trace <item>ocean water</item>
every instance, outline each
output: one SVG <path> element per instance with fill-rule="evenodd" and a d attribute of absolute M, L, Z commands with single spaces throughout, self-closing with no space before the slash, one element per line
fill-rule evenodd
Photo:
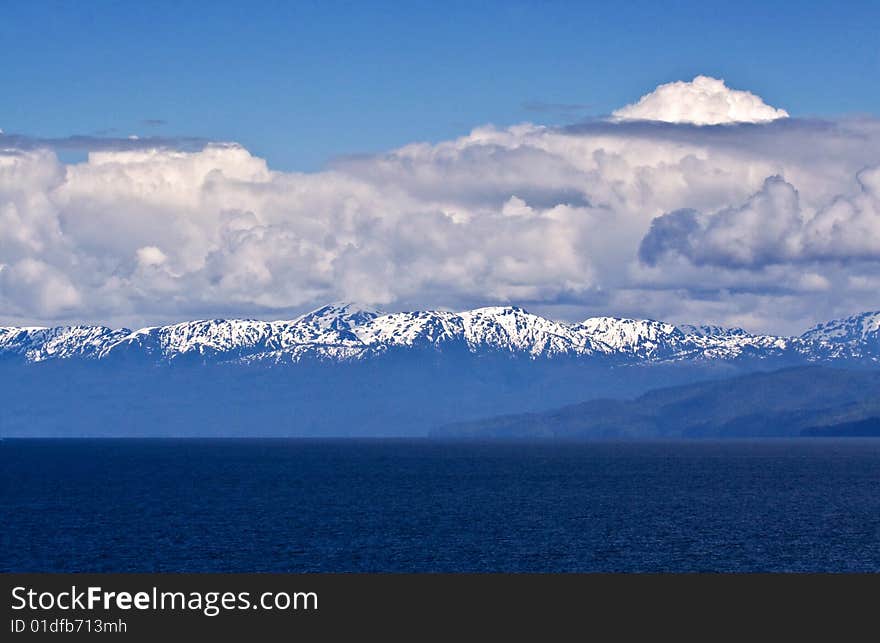
<path fill-rule="evenodd" d="M 0 571 L 82 572 L 315 572 L 508 571 L 513 572 L 880 571 L 880 440 L 787 440 L 783 441 L 554 444 L 497 444 L 367 440 L 7 440 L 0 442 Z"/>

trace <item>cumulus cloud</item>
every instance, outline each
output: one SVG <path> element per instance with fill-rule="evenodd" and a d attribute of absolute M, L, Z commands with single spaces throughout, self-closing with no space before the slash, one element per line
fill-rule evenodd
<path fill-rule="evenodd" d="M 710 216 L 705 216 L 695 210 L 683 209 L 658 217 L 653 221 L 649 232 L 641 242 L 639 256 L 646 263 L 655 264 L 667 253 L 678 253 L 697 265 L 707 264 L 739 268 L 753 268 L 772 263 L 779 263 L 794 258 L 800 250 L 797 237 L 803 226 L 797 190 L 778 175 L 766 179 L 760 191 L 751 196 L 743 205 L 724 209 Z"/>
<path fill-rule="evenodd" d="M 740 206 L 726 208 L 708 216 L 694 210 L 678 210 L 654 219 L 649 231 L 640 244 L 639 258 L 646 263 L 654 266 L 670 255 L 680 255 L 696 265 L 712 265 L 725 267 L 757 269 L 767 265 L 800 262 L 880 261 L 880 166 L 865 168 L 855 176 L 859 188 L 854 193 L 836 196 L 826 205 L 809 215 L 803 211 L 795 187 L 778 175 L 766 179 L 761 189 Z"/>
<path fill-rule="evenodd" d="M 392 309 L 518 303 L 545 314 L 575 319 L 598 313 L 735 324 L 758 330 L 788 331 L 815 319 L 879 306 L 880 260 L 877 213 L 880 121 L 865 120 L 809 121 L 790 119 L 712 127 L 648 121 L 591 122 L 561 129 L 524 124 L 508 128 L 481 127 L 460 138 L 435 144 L 413 144 L 376 156 L 338 159 L 328 170 L 313 173 L 277 172 L 238 144 L 172 145 L 143 140 L 96 144 L 84 162 L 62 164 L 46 142 L 0 140 L 0 323 L 98 322 L 133 325 L 209 316 L 285 317 L 330 300 L 357 300 Z"/>
<path fill-rule="evenodd" d="M 701 75 L 689 82 L 677 81 L 661 85 L 652 92 L 643 96 L 636 103 L 628 105 L 613 112 L 612 119 L 617 121 L 634 120 L 659 121 L 673 123 L 688 123 L 698 125 L 715 125 L 729 123 L 760 123 L 788 117 L 788 112 L 768 105 L 758 96 L 750 92 L 728 88 L 723 80 Z"/>

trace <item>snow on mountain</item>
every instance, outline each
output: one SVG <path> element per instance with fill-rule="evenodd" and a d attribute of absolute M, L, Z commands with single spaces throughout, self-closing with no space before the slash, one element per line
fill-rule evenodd
<path fill-rule="evenodd" d="M 735 327 L 731 328 L 714 325 L 693 325 L 681 324 L 676 327 L 686 335 L 694 336 L 717 337 L 725 336 L 731 337 L 748 336 L 747 332 L 741 328 Z"/>
<path fill-rule="evenodd" d="M 454 342 L 465 343 L 465 333 L 463 321 L 456 313 L 439 311 L 393 313 L 377 317 L 355 329 L 356 336 L 365 346 L 410 347 L 425 347 L 429 346 L 440 347 Z"/>
<path fill-rule="evenodd" d="M 818 325 L 805 332 L 800 339 L 818 346 L 831 357 L 868 358 L 875 358 L 880 357 L 880 312 L 866 312 L 842 319 L 829 321 Z"/>
<path fill-rule="evenodd" d="M 657 357 L 670 357 L 687 348 L 687 336 L 673 325 L 651 320 L 640 320 L 610 317 L 595 317 L 583 321 L 578 328 L 588 337 L 599 345 L 599 351 L 606 354 L 622 354 L 646 358 Z"/>
<path fill-rule="evenodd" d="M 271 323 L 251 320 L 199 320 L 160 327 L 148 327 L 133 331 L 104 348 L 98 356 L 102 358 L 115 353 L 130 352 L 141 353 L 159 358 L 168 359 L 194 354 L 204 356 L 231 354 L 241 356 L 251 353 L 265 351 L 269 340 L 274 337 Z"/>
<path fill-rule="evenodd" d="M 99 357 L 107 347 L 130 333 L 128 329 L 113 330 L 102 326 L 72 326 L 51 328 L 39 327 L 0 327 L 0 357 L 6 355 L 21 356 L 31 362 L 39 362 L 54 358 Z"/>
<path fill-rule="evenodd" d="M 315 320 L 321 327 L 329 327 L 341 330 L 347 330 L 364 324 L 384 314 L 382 311 L 362 304 L 347 302 L 340 302 L 325 306 L 303 316 L 299 320 Z"/>
<path fill-rule="evenodd" d="M 749 334 L 745 331 L 714 326 L 676 326 L 658 321 L 596 316 L 573 325 L 549 320 L 516 307 L 489 307 L 461 312 L 431 311 L 388 313 L 344 303 L 328 305 L 289 321 L 225 320 L 203 320 L 132 330 L 97 326 L 0 328 L 0 357 L 36 362 L 52 359 L 104 359 L 119 356 L 133 356 L 166 363 L 187 358 L 210 362 L 252 362 L 289 363 L 309 359 L 336 361 L 364 359 L 394 350 L 429 348 L 441 351 L 457 346 L 472 353 L 501 352 L 537 358 L 572 357 L 631 361 L 734 360 L 746 357 L 761 359 L 791 355 L 806 362 L 839 359 L 880 359 L 880 313 L 867 313 L 819 325 L 796 338 Z"/>
<path fill-rule="evenodd" d="M 577 331 L 568 325 L 548 320 L 529 313 L 519 307 L 488 307 L 460 313 L 465 337 L 471 350 L 487 347 L 497 350 L 528 354 L 534 357 L 543 356 L 547 357 L 562 354 L 588 354 L 593 351 L 587 350 Z"/>

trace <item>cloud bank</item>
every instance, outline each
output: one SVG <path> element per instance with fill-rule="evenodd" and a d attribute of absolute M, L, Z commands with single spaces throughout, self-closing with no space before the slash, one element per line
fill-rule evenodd
<path fill-rule="evenodd" d="M 324 172 L 277 172 L 239 145 L 140 140 L 96 143 L 84 162 L 62 164 L 50 143 L 0 136 L 0 323 L 99 322 L 130 325 L 219 316 L 285 317 L 330 300 L 354 300 L 394 309 L 516 303 L 547 315 L 570 319 L 607 314 L 719 323 L 777 332 L 801 329 L 813 321 L 880 306 L 880 120 L 811 121 L 760 116 L 781 113 L 751 94 L 727 90 L 727 119 L 756 121 L 697 126 L 717 112 L 714 99 L 694 102 L 691 89 L 670 93 L 661 86 L 653 95 L 665 97 L 652 119 L 597 121 L 560 129 L 524 124 L 508 128 L 481 127 L 460 138 L 435 144 L 412 144 L 381 155 L 339 159 Z M 665 123 L 675 99 L 689 123 Z M 742 112 L 739 94 L 751 96 Z"/>

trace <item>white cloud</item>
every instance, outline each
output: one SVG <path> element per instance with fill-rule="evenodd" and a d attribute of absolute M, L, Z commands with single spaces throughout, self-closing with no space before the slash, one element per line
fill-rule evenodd
<path fill-rule="evenodd" d="M 758 96 L 747 91 L 728 89 L 723 80 L 701 75 L 689 82 L 677 81 L 661 85 L 652 92 L 641 97 L 638 102 L 626 106 L 613 112 L 612 119 L 617 121 L 632 120 L 658 121 L 672 123 L 688 123 L 698 125 L 713 125 L 729 123 L 760 123 L 788 117 L 788 112 L 768 105 Z"/>
<path fill-rule="evenodd" d="M 651 230 L 640 245 L 640 258 L 650 264 L 656 264 L 664 254 L 674 252 L 686 257 L 697 265 L 709 264 L 737 268 L 752 268 L 793 259 L 799 254 L 801 243 L 798 235 L 803 226 L 797 190 L 778 175 L 766 179 L 761 189 L 740 206 L 726 208 L 708 217 L 694 210 L 679 210 L 659 217 L 652 222 Z"/>
<path fill-rule="evenodd" d="M 29 258 L 25 258 L 10 264 L 0 264 L 0 283 L 4 296 L 15 300 L 38 316 L 51 317 L 75 310 L 82 302 L 80 294 L 67 276 L 57 268 L 40 260 Z"/>
<path fill-rule="evenodd" d="M 309 174 L 276 172 L 239 145 L 216 144 L 186 151 L 121 142 L 124 149 L 93 151 L 85 162 L 64 165 L 47 149 L 25 144 L 0 153 L 0 309 L 5 323 L 79 321 L 134 325 L 205 316 L 285 316 L 330 300 L 359 300 L 388 307 L 456 307 L 505 302 L 521 303 L 538 312 L 575 318 L 600 313 L 737 324 L 780 331 L 838 313 L 880 307 L 874 284 L 880 279 L 880 225 L 877 221 L 880 122 L 871 119 L 815 122 L 786 119 L 761 124 L 703 128 L 664 123 L 598 122 L 560 129 L 525 124 L 505 129 L 482 127 L 461 138 L 432 145 L 414 144 L 379 156 L 341 159 L 328 170 Z"/>
<path fill-rule="evenodd" d="M 160 249 L 155 246 L 145 246 L 138 249 L 136 253 L 138 263 L 142 266 L 159 266 L 167 260 L 167 256 Z"/>
<path fill-rule="evenodd" d="M 865 168 L 855 176 L 859 188 L 851 194 L 838 195 L 808 218 L 801 207 L 797 190 L 780 176 L 769 177 L 761 188 L 742 205 L 727 208 L 708 216 L 693 210 L 680 210 L 656 218 L 640 246 L 640 259 L 654 266 L 671 253 L 683 256 L 696 265 L 712 265 L 728 267 L 757 269 L 770 264 L 783 264 L 801 262 L 880 261 L 880 166 Z"/>

